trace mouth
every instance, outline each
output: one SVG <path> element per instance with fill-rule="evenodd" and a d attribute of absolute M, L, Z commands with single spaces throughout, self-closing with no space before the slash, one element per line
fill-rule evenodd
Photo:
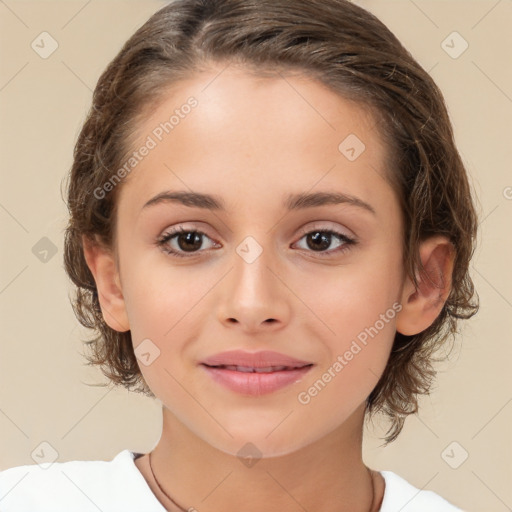
<path fill-rule="evenodd" d="M 271 393 L 301 381 L 315 364 L 273 352 L 248 353 L 239 351 L 219 354 L 208 359 L 200 364 L 213 381 L 229 391 L 248 396 L 259 396 Z"/>
<path fill-rule="evenodd" d="M 312 366 L 312 363 L 296 366 L 276 366 L 260 367 L 250 366 L 228 365 L 210 365 L 204 364 L 204 366 L 221 370 L 227 370 L 240 372 L 245 373 L 271 373 L 276 372 L 291 371 L 301 369 Z"/>
<path fill-rule="evenodd" d="M 209 357 L 202 361 L 202 364 L 212 367 L 227 368 L 236 371 L 253 371 L 265 370 L 267 372 L 301 368 L 312 363 L 308 361 L 298 359 L 278 352 L 270 351 L 249 352 L 241 350 L 233 350 L 219 353 Z"/>

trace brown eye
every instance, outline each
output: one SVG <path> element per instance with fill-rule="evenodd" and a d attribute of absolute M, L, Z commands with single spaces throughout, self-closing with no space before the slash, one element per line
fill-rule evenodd
<path fill-rule="evenodd" d="M 312 232 L 306 236 L 307 243 L 308 247 L 314 250 L 327 250 L 331 244 L 332 235 L 325 232 L 315 231 L 317 232 Z"/>
<path fill-rule="evenodd" d="M 168 254 L 174 255 L 178 257 L 187 257 L 186 253 L 188 253 L 192 256 L 201 252 L 200 250 L 203 244 L 203 237 L 209 238 L 204 232 L 197 230 L 190 229 L 188 230 L 181 227 L 164 234 L 157 240 L 157 244 L 162 250 Z"/>
<path fill-rule="evenodd" d="M 352 239 L 341 233 L 331 230 L 326 230 L 317 229 L 307 232 L 303 231 L 301 239 L 306 239 L 306 247 L 302 247 L 302 249 L 317 253 L 321 256 L 329 256 L 335 253 L 340 253 L 349 249 L 349 246 L 357 243 L 356 240 Z M 338 239 L 340 242 L 336 248 L 330 250 L 326 250 L 333 244 L 333 239 Z"/>
<path fill-rule="evenodd" d="M 186 252 L 194 251 L 199 249 L 202 244 L 202 235 L 197 232 L 186 232 L 175 235 L 177 241 L 178 247 Z"/>

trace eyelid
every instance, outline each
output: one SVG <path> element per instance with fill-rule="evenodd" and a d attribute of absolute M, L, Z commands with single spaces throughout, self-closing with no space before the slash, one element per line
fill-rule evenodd
<path fill-rule="evenodd" d="M 206 228 L 204 229 L 197 224 L 193 224 L 189 225 L 186 221 L 185 223 L 181 223 L 165 228 L 159 236 L 158 238 L 161 238 L 165 236 L 170 234 L 174 235 L 178 234 L 182 232 L 196 232 L 201 234 L 207 237 L 213 241 L 217 241 L 207 232 L 210 231 Z M 200 222 L 199 224 L 204 224 Z"/>
<path fill-rule="evenodd" d="M 173 238 L 181 233 L 193 232 L 203 236 L 207 238 L 213 242 L 217 244 L 219 243 L 204 230 L 195 226 L 189 226 L 180 224 L 173 227 L 167 228 L 157 237 L 157 242 L 165 238 Z"/>
<path fill-rule="evenodd" d="M 341 227 L 337 224 L 330 221 L 314 221 L 313 224 L 308 224 L 300 228 L 299 233 L 302 236 L 306 235 L 312 231 L 316 230 L 321 231 L 335 231 L 349 239 L 353 240 L 355 242 L 359 241 L 355 234 L 346 228 L 345 227 Z"/>
<path fill-rule="evenodd" d="M 308 234 L 313 230 L 326 231 L 332 230 L 338 232 L 342 235 L 357 242 L 358 239 L 350 229 L 340 227 L 331 221 L 312 221 L 314 222 L 305 225 L 300 228 L 297 235 L 304 236 Z M 213 241 L 217 242 L 214 238 L 207 233 L 207 231 L 197 226 L 197 224 L 193 225 L 188 225 L 188 223 L 182 223 L 172 227 L 166 228 L 158 238 L 161 238 L 168 234 L 173 234 L 183 232 L 193 231 L 204 235 Z"/>

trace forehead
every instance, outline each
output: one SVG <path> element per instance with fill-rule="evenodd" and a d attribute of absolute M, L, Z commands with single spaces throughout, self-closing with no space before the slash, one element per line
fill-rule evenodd
<path fill-rule="evenodd" d="M 345 187 L 347 193 L 358 193 L 370 197 L 375 188 L 386 186 L 384 166 L 386 151 L 369 110 L 354 102 L 345 99 L 320 82 L 299 73 L 284 73 L 275 77 L 260 77 L 242 68 L 231 66 L 214 68 L 172 85 L 165 92 L 156 106 L 149 110 L 136 128 L 136 141 L 131 145 L 134 152 L 146 146 L 150 148 L 128 166 L 127 187 L 120 194 L 140 207 L 151 196 L 173 186 L 191 190 L 211 189 L 233 194 L 234 199 L 249 191 L 269 195 L 269 190 L 279 193 L 293 189 L 304 191 L 318 184 L 323 190 L 338 186 Z"/>

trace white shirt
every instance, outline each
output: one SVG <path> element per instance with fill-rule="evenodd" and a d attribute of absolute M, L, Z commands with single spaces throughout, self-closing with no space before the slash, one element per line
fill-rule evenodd
<path fill-rule="evenodd" d="M 37 464 L 13 467 L 0 472 L 0 512 L 165 512 L 165 508 L 157 499 L 134 462 L 138 453 L 125 449 L 118 454 L 110 461 L 81 461 L 55 462 L 44 469 Z M 454 506 L 432 491 L 419 490 L 391 471 L 381 471 L 385 481 L 385 492 L 380 512 L 454 512 L 462 510 Z"/>

